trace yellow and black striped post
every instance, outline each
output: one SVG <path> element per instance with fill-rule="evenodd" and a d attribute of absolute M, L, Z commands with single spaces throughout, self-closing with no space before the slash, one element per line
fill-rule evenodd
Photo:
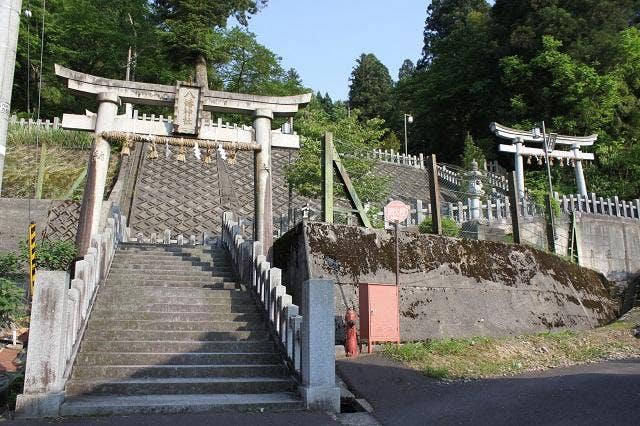
<path fill-rule="evenodd" d="M 35 222 L 31 222 L 29 226 L 29 238 L 28 242 L 29 258 L 29 293 L 31 299 L 33 297 L 36 269 L 36 226 Z"/>

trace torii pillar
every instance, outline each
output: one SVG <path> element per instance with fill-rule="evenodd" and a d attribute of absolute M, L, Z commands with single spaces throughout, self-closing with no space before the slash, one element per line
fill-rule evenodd
<path fill-rule="evenodd" d="M 98 234 L 110 156 L 110 144 L 100 134 L 111 129 L 116 118 L 120 101 L 117 93 L 103 92 L 96 95 L 99 103 L 96 120 L 94 141 L 92 145 L 80 213 L 78 229 L 76 236 L 76 245 L 79 253 L 85 254 L 89 248 L 92 235 Z"/>
<path fill-rule="evenodd" d="M 261 150 L 254 153 L 254 224 L 253 228 L 254 240 L 263 242 L 267 259 L 271 259 L 273 242 L 272 186 L 271 163 L 271 125 L 273 118 L 273 114 L 271 110 L 267 109 L 257 109 L 254 113 L 254 119 L 253 126 L 255 133 L 256 142 L 260 145 Z"/>

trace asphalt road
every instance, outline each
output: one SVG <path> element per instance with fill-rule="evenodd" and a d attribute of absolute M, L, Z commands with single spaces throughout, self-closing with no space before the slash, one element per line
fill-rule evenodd
<path fill-rule="evenodd" d="M 405 368 L 379 355 L 368 355 L 353 360 L 349 359 L 339 360 L 337 364 L 338 370 L 353 392 L 369 401 L 374 407 L 374 416 L 384 425 L 518 425 L 640 425 L 640 359 L 615 361 L 556 369 L 509 378 L 482 380 L 445 382 L 428 378 L 413 370 Z"/>
<path fill-rule="evenodd" d="M 616 361 L 557 369 L 509 378 L 447 382 L 428 378 L 417 372 L 395 363 L 378 354 L 340 360 L 336 364 L 341 376 L 357 396 L 364 397 L 374 408 L 373 416 L 384 425 L 563 425 L 640 425 L 640 359 Z M 244 414 L 220 413 L 181 415 L 166 415 L 25 420 L 10 421 L 6 424 L 23 425 L 104 425 L 157 426 L 183 424 L 191 426 L 204 425 L 272 426 L 281 425 L 331 425 L 348 424 L 345 419 L 324 413 L 299 412 L 295 413 L 252 413 Z"/>

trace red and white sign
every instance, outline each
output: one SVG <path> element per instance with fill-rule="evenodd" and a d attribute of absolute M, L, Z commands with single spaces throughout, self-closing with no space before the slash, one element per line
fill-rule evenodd
<path fill-rule="evenodd" d="M 402 202 L 395 200 L 387 204 L 384 209 L 384 216 L 387 221 L 392 222 L 398 223 L 402 222 L 408 218 L 410 211 L 410 207 Z"/>

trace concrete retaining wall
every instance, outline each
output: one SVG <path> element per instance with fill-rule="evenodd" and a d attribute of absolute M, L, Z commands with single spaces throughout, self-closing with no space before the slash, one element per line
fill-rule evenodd
<path fill-rule="evenodd" d="M 441 337 L 456 337 L 482 335 L 494 336 L 538 332 L 553 329 L 586 329 L 607 323 L 616 317 L 617 303 L 609 296 L 608 281 L 599 273 L 567 262 L 557 257 L 528 247 L 487 241 L 477 241 L 408 233 L 401 235 L 400 318 L 402 340 L 407 341 Z M 294 298 L 294 303 L 299 303 L 300 290 L 296 285 L 305 279 L 330 278 L 335 280 L 337 339 L 342 339 L 341 320 L 347 307 L 358 307 L 358 282 L 391 284 L 395 282 L 395 259 L 392 233 L 384 231 L 373 231 L 362 228 L 314 223 L 297 226 L 276 242 L 274 265 L 283 269 L 283 278 Z"/>

